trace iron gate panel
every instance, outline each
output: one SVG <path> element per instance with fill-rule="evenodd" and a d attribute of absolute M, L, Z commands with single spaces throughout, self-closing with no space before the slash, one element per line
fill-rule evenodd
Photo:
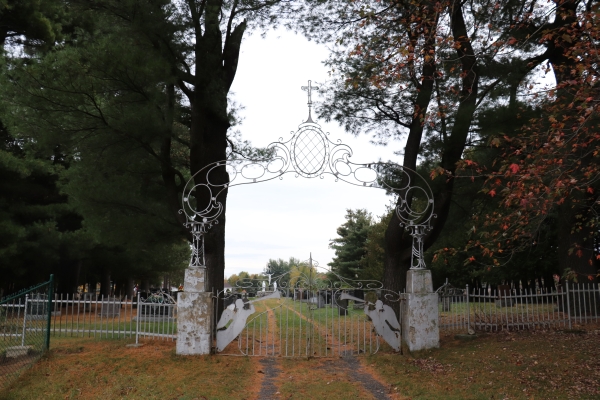
<path fill-rule="evenodd" d="M 322 280 L 311 258 L 312 266 L 294 282 L 285 281 L 290 273 L 272 279 L 268 276 L 269 282 L 257 280 L 245 280 L 238 282 L 241 293 L 228 293 L 215 296 L 215 310 L 219 310 L 218 302 L 222 304 L 223 313 L 216 319 L 216 352 L 225 355 L 303 357 L 330 357 L 374 354 L 381 349 L 398 351 L 400 346 L 400 318 L 397 314 L 390 315 L 391 308 L 381 301 L 400 301 L 400 295 L 383 290 L 381 282 L 372 281 L 364 282 L 346 280 L 327 270 L 328 279 Z"/>

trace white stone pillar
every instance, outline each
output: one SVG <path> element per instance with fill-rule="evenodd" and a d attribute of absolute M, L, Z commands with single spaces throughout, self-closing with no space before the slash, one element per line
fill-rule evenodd
<path fill-rule="evenodd" d="M 407 285 L 402 320 L 402 339 L 409 351 L 416 351 L 439 347 L 438 302 L 438 295 L 433 290 L 431 271 L 424 269 L 415 269 L 407 271 Z"/>
<path fill-rule="evenodd" d="M 213 310 L 212 293 L 206 291 L 205 280 L 205 275 L 206 269 L 203 267 L 191 267 L 185 270 L 184 287 L 184 291 L 178 293 L 177 308 L 177 333 L 176 354 L 181 355 L 197 355 L 210 354 L 212 342 L 211 334 Z"/>

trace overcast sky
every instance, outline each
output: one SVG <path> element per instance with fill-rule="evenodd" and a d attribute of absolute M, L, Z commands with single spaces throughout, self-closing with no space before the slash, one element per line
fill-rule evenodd
<path fill-rule="evenodd" d="M 296 257 L 304 261 L 311 254 L 325 268 L 335 254 L 328 247 L 329 241 L 337 236 L 336 230 L 345 220 L 346 209 L 365 208 L 375 216 L 383 214 L 391 199 L 382 189 L 363 188 L 336 181 L 331 177 L 308 179 L 288 174 L 281 180 L 234 187 L 229 191 L 226 218 L 226 276 L 245 270 L 251 273 L 261 272 L 269 259 Z M 232 89 L 234 100 L 246 108 L 240 113 L 244 119 L 240 129 L 244 138 L 261 147 L 282 138 L 285 142 L 307 117 L 307 96 L 300 86 L 307 86 L 307 81 L 324 82 L 328 76 L 327 68 L 321 62 L 327 58 L 327 49 L 292 33 L 281 30 L 261 38 L 259 34 L 248 37 L 243 41 L 239 67 Z M 340 139 L 354 150 L 351 162 L 367 163 L 381 159 L 402 162 L 401 158 L 392 154 L 403 148 L 399 141 L 387 147 L 371 145 L 367 136 L 356 138 L 346 132 L 335 123 L 326 124 L 317 120 L 332 142 Z M 313 95 L 313 101 L 319 101 L 320 95 Z"/>

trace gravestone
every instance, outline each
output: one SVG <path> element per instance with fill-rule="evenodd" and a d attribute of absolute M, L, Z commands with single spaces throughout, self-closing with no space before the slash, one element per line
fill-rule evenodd
<path fill-rule="evenodd" d="M 452 300 L 451 296 L 450 296 L 444 295 L 446 296 L 442 296 L 441 300 L 442 306 L 442 311 L 445 312 L 450 312 L 451 310 L 451 306 Z"/>
<path fill-rule="evenodd" d="M 312 304 L 316 305 L 317 308 L 323 308 L 325 305 L 325 300 L 321 294 L 319 293 L 317 293 L 317 294 L 309 299 L 309 303 Z"/>
<path fill-rule="evenodd" d="M 497 307 L 510 307 L 513 305 L 512 298 L 510 298 L 511 294 L 511 287 L 508 285 L 499 285 L 498 288 L 498 299 L 494 300 Z"/>
<path fill-rule="evenodd" d="M 338 296 L 336 296 L 336 302 L 335 300 L 338 310 L 338 315 L 341 316 L 347 316 L 348 314 L 348 301 L 347 299 L 343 300 Z"/>
<path fill-rule="evenodd" d="M 150 319 L 157 319 L 161 320 L 170 318 L 174 318 L 173 317 L 175 306 L 174 304 L 158 303 L 140 303 L 139 308 L 141 306 L 140 313 L 143 318 Z"/>
<path fill-rule="evenodd" d="M 48 296 L 44 294 L 35 293 L 37 294 L 32 294 L 28 300 L 27 314 L 31 318 L 48 316 L 47 315 Z"/>
<path fill-rule="evenodd" d="M 88 312 L 91 311 L 91 306 L 93 301 L 94 302 L 96 299 L 96 295 L 95 293 L 85 292 L 84 294 L 83 292 L 84 310 Z"/>
<path fill-rule="evenodd" d="M 364 300 L 364 291 L 361 289 L 354 289 L 350 294 L 359 299 Z M 355 301 L 353 305 L 353 309 L 357 310 L 359 309 L 363 309 L 365 304 Z"/>
<path fill-rule="evenodd" d="M 250 304 L 247 293 L 245 293 L 242 298 L 242 300 L 244 304 L 243 309 L 247 310 L 250 309 L 251 302 Z"/>
<path fill-rule="evenodd" d="M 33 350 L 33 346 L 29 345 L 25 345 L 27 346 L 15 346 L 9 347 L 5 349 L 5 354 L 6 358 L 16 358 L 28 356 L 29 352 Z"/>
<path fill-rule="evenodd" d="M 562 285 L 558 284 L 560 285 L 557 285 L 557 289 L 556 294 L 557 294 L 556 299 L 556 306 L 554 311 L 560 312 L 564 312 L 567 311 L 564 303 L 564 297 Z"/>
<path fill-rule="evenodd" d="M 101 309 L 100 316 L 106 318 L 112 318 L 120 316 L 120 312 L 121 308 L 120 299 L 115 296 L 108 296 L 103 298 L 101 302 Z"/>
<path fill-rule="evenodd" d="M 32 320 L 42 320 L 47 318 L 48 302 L 48 298 L 46 294 L 34 293 L 36 294 L 31 294 L 27 300 L 27 319 Z"/>

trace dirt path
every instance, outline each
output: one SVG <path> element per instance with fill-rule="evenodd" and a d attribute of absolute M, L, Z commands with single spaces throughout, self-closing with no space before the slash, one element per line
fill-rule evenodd
<path fill-rule="evenodd" d="M 388 388 L 367 371 L 356 357 L 343 357 L 334 359 L 290 360 L 283 360 L 279 358 L 264 358 L 260 360 L 261 368 L 260 373 L 264 375 L 258 396 L 258 400 L 309 398 L 316 399 L 322 398 L 333 399 L 352 398 L 382 400 L 392 399 L 388 394 Z"/>
<path fill-rule="evenodd" d="M 318 323 L 314 321 L 309 320 L 307 316 L 296 310 L 288 305 L 282 304 L 282 307 L 284 307 L 291 311 L 312 326 L 312 328 L 320 337 L 325 338 L 327 345 L 331 346 L 331 349 L 338 349 L 338 353 L 342 355 L 351 355 L 352 351 L 347 349 L 348 345 L 347 343 L 343 343 L 335 338 L 335 335 L 329 334 L 328 327 L 325 327 Z"/>
<path fill-rule="evenodd" d="M 260 367 L 259 372 L 262 378 L 258 399 L 263 400 L 275 399 L 316 398 L 338 399 L 352 398 L 381 400 L 392 398 L 388 396 L 389 389 L 363 367 L 358 358 L 354 357 L 314 358 L 293 358 L 267 357 L 259 359 Z M 287 305 L 280 306 L 286 308 L 305 321 L 311 324 L 315 334 L 328 338 L 328 344 L 333 347 L 345 347 L 345 343 L 340 343 L 336 338 L 327 334 L 327 328 L 315 323 L 297 310 Z M 269 329 L 277 330 L 276 321 L 273 310 L 269 308 Z"/>

